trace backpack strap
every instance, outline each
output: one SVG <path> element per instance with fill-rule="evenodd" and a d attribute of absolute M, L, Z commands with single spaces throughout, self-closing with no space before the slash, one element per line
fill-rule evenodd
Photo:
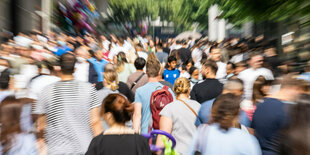
<path fill-rule="evenodd" d="M 136 81 L 134 81 L 130 89 L 132 90 L 142 77 L 143 77 L 145 73 L 143 72 L 138 78 Z"/>

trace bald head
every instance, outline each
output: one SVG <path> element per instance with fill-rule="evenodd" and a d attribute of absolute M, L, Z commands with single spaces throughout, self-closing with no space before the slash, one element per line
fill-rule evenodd
<path fill-rule="evenodd" d="M 233 80 L 228 80 L 226 84 L 224 86 L 223 94 L 230 93 L 232 93 L 236 95 L 241 96 L 243 93 L 243 82 L 239 79 L 231 79 Z"/>
<path fill-rule="evenodd" d="M 113 64 L 109 63 L 110 64 L 106 64 L 104 68 L 104 72 L 109 72 L 109 71 L 113 72 L 117 71 L 115 70 L 115 66 Z"/>

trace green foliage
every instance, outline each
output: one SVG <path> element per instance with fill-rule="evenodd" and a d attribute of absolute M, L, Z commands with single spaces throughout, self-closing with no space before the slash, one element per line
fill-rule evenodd
<path fill-rule="evenodd" d="M 310 0 L 109 0 L 109 6 L 113 13 L 112 20 L 116 22 L 124 22 L 128 21 L 135 22 L 151 17 L 153 19 L 160 16 L 162 20 L 171 21 L 175 23 L 177 29 L 189 29 L 193 23 L 198 22 L 200 28 L 205 29 L 208 25 L 208 8 L 212 5 L 217 4 L 222 12 L 220 18 L 226 19 L 232 24 L 239 25 L 250 20 L 257 21 L 264 21 L 266 20 L 279 21 L 287 19 L 291 17 L 303 18 L 309 25 L 310 19 Z"/>

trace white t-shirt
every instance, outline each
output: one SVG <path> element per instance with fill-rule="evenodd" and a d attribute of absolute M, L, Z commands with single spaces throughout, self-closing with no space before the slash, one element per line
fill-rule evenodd
<path fill-rule="evenodd" d="M 253 87 L 255 80 L 260 76 L 264 76 L 266 80 L 273 80 L 274 78 L 273 74 L 272 73 L 269 69 L 264 68 L 252 69 L 254 68 L 249 68 L 239 73 L 238 78 L 242 80 L 244 83 L 244 96 L 245 98 L 250 100 L 252 99 Z"/>
<path fill-rule="evenodd" d="M 29 86 L 28 91 L 28 97 L 32 99 L 37 100 L 40 94 L 41 94 L 45 87 L 53 83 L 60 81 L 60 78 L 52 75 L 42 75 L 32 80 L 32 81 Z"/>
<path fill-rule="evenodd" d="M 148 54 L 146 52 L 140 51 L 136 53 L 139 55 L 137 56 L 144 58 L 146 61 L 148 57 Z"/>
<path fill-rule="evenodd" d="M 125 46 L 117 46 L 113 48 L 112 48 L 108 56 L 109 59 L 112 60 L 113 60 L 114 56 L 121 52 L 124 52 L 127 56 L 128 50 Z"/>
<path fill-rule="evenodd" d="M 76 63 L 75 65 L 75 69 L 76 69 L 73 75 L 75 76 L 73 77 L 77 80 L 85 82 L 88 82 L 89 78 L 88 75 L 89 77 L 89 63 L 87 62 L 84 62 L 80 63 Z"/>
<path fill-rule="evenodd" d="M 195 48 L 192 52 L 192 57 L 194 61 L 195 63 L 196 61 L 196 63 L 201 61 L 202 57 L 202 52 L 199 48 Z"/>
<path fill-rule="evenodd" d="M 223 82 L 222 79 L 225 79 L 226 74 L 227 76 L 226 69 L 227 64 L 224 63 L 220 61 L 219 61 L 217 62 L 216 63 L 218 67 L 218 69 L 216 75 L 216 79 L 218 79 L 222 82 Z"/>

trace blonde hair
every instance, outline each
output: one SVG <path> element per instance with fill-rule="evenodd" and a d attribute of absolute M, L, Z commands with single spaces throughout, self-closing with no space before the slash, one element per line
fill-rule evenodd
<path fill-rule="evenodd" d="M 116 72 L 108 71 L 109 72 L 104 72 L 104 82 L 109 85 L 111 86 L 111 90 L 115 91 L 116 90 L 118 89 L 118 82 L 119 84 L 118 79 L 118 74 Z"/>
<path fill-rule="evenodd" d="M 177 81 L 175 81 L 173 89 L 175 93 L 177 96 L 181 94 L 185 94 L 189 92 L 190 90 L 190 82 L 187 78 L 181 77 L 179 78 L 175 80 Z"/>

